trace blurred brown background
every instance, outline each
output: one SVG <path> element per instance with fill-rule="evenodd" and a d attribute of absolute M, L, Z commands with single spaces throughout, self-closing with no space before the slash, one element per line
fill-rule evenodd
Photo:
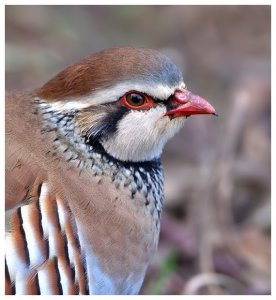
<path fill-rule="evenodd" d="M 41 85 L 66 66 L 91 53 L 106 48 L 125 45 L 150 47 L 161 50 L 171 57 L 183 70 L 184 78 L 189 89 L 207 99 L 216 107 L 219 117 L 195 116 L 190 118 L 179 134 L 166 145 L 163 157 L 166 181 L 165 189 L 166 199 L 162 222 L 159 250 L 148 272 L 141 293 L 146 294 L 270 294 L 270 245 L 271 155 L 270 144 L 271 122 L 270 33 L 271 15 L 270 6 L 184 6 L 6 6 L 6 88 L 11 89 L 31 89 Z"/>

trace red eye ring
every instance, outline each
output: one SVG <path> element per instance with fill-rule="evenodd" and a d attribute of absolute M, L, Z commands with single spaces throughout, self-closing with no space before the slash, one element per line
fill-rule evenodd
<path fill-rule="evenodd" d="M 153 107 L 154 103 L 151 97 L 143 93 L 135 91 L 129 91 L 123 96 L 119 99 L 118 104 L 129 108 L 132 109 L 140 110 L 141 109 L 148 109 L 152 107 Z"/>

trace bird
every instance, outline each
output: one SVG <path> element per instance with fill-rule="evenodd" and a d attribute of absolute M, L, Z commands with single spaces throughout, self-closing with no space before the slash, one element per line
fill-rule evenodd
<path fill-rule="evenodd" d="M 5 222 L 5 294 L 40 295 L 139 294 L 148 267 L 157 249 L 164 196 L 163 186 L 164 180 L 161 156 L 164 146 L 182 127 L 189 116 L 200 114 L 217 115 L 214 107 L 206 100 L 188 90 L 184 82 L 182 72 L 170 58 L 155 49 L 129 47 L 120 47 L 99 51 L 66 68 L 40 87 L 30 91 L 6 91 L 5 116 Z"/>

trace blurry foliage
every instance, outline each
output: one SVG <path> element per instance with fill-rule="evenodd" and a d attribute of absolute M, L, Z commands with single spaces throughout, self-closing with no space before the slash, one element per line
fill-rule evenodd
<path fill-rule="evenodd" d="M 148 289 L 148 293 L 152 295 L 157 295 L 162 293 L 162 289 L 168 278 L 177 268 L 177 254 L 175 250 L 172 250 L 169 254 L 161 263 L 160 268 L 156 277 L 152 280 L 150 285 Z"/>
<path fill-rule="evenodd" d="M 159 49 L 171 57 L 182 68 L 188 88 L 209 100 L 216 108 L 219 114 L 218 118 L 202 116 L 191 117 L 178 135 L 167 144 L 163 156 L 165 171 L 165 190 L 166 198 L 162 222 L 159 249 L 147 274 L 141 293 L 146 294 L 270 294 L 270 240 L 271 138 L 271 111 L 270 76 L 271 58 L 270 29 L 271 17 L 270 6 L 226 6 L 6 6 L 6 88 L 11 89 L 31 89 L 41 85 L 64 67 L 80 58 L 101 49 L 119 46 L 142 46 Z"/>

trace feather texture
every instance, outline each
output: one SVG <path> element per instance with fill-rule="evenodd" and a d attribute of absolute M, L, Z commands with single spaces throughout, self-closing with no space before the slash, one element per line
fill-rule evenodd
<path fill-rule="evenodd" d="M 6 92 L 6 225 L 5 294 L 81 295 L 90 294 L 138 294 L 148 266 L 157 248 L 163 200 L 163 170 L 160 159 L 164 145 L 184 124 L 187 106 L 198 109 L 194 112 L 215 113 L 214 109 L 202 98 L 191 96 L 192 102 L 185 96 L 193 94 L 186 91 L 181 72 L 170 59 L 154 50 L 131 48 L 115 48 L 96 53 L 65 69 L 40 88 L 31 92 Z M 146 109 L 130 106 L 118 100 L 128 92 L 136 90 L 151 97 L 154 104 Z M 173 114 L 168 116 L 168 110 L 173 109 Z"/>

